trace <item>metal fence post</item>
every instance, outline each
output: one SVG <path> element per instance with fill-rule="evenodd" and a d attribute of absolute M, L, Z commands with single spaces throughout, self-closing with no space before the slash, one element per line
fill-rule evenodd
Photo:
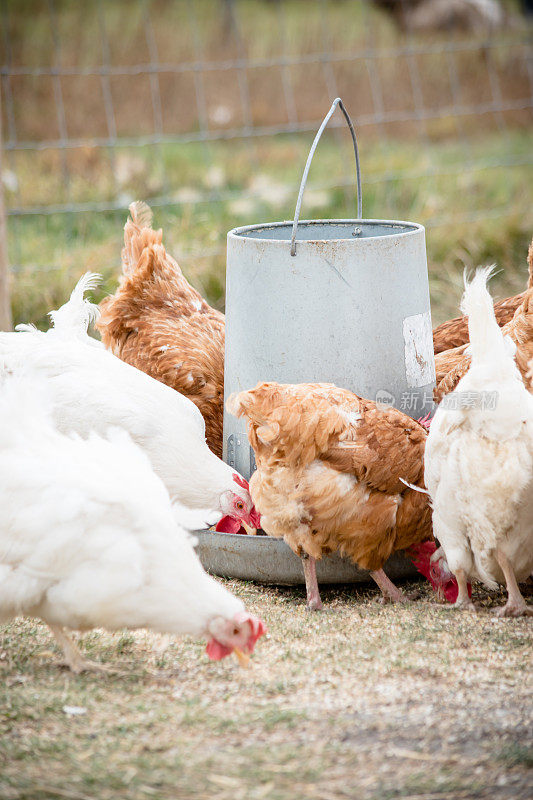
<path fill-rule="evenodd" d="M 3 193 L 2 166 L 2 131 L 0 126 L 0 330 L 12 330 L 12 321 L 10 297 L 10 288 L 7 245 L 7 225 Z M 1 117 L 1 93 L 0 95 L 0 119 Z"/>

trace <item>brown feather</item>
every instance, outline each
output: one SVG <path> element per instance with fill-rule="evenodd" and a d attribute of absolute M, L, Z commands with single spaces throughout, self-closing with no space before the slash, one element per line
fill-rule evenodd
<path fill-rule="evenodd" d="M 324 554 L 338 550 L 366 569 L 379 570 L 390 555 L 398 549 L 432 538 L 431 513 L 427 496 L 407 487 L 400 478 L 423 487 L 423 461 L 426 433 L 421 425 L 395 409 L 381 410 L 372 402 L 330 384 L 283 385 L 274 383 L 263 383 L 230 399 L 231 412 L 247 417 L 249 438 L 256 455 L 257 470 L 250 481 L 251 495 L 262 516 L 262 526 L 268 534 L 285 540 L 296 553 L 319 558 Z"/>
<path fill-rule="evenodd" d="M 529 363 L 533 356 L 533 239 L 528 250 L 528 268 L 529 272 L 528 287 L 523 294 L 516 296 L 521 299 L 513 315 L 506 324 L 502 326 L 502 332 L 510 337 L 517 345 L 515 360 L 520 371 L 525 384 L 529 390 L 533 392 L 533 383 L 528 376 Z M 461 379 L 469 369 L 470 363 L 470 356 L 464 353 L 466 345 L 441 353 L 435 357 L 437 381 L 437 386 L 434 392 L 435 402 L 440 402 L 444 396 L 454 390 Z"/>
<path fill-rule="evenodd" d="M 145 203 L 137 202 L 130 206 L 131 217 L 125 225 L 124 246 L 122 253 L 123 273 L 116 294 L 105 298 L 100 305 L 102 313 L 97 325 L 105 345 L 118 357 L 190 398 L 197 406 L 205 419 L 207 443 L 216 455 L 222 456 L 223 381 L 224 377 L 224 316 L 211 308 L 196 290 L 188 283 L 176 261 L 167 253 L 162 243 L 162 231 L 151 229 L 152 211 Z"/>
<path fill-rule="evenodd" d="M 466 317 L 458 317 L 447 321 L 436 327 L 433 331 L 434 351 L 436 355 L 467 344 L 469 340 L 468 333 L 468 323 Z M 506 298 L 494 304 L 495 315 L 499 326 L 501 327 L 511 320 L 516 310 L 523 300 L 524 292 L 515 296 Z"/>
<path fill-rule="evenodd" d="M 435 355 L 436 386 L 438 386 L 444 378 L 462 362 L 464 357 L 464 353 L 468 345 L 468 342 L 460 346 L 439 353 Z"/>
<path fill-rule="evenodd" d="M 502 328 L 502 332 L 510 337 L 517 345 L 515 359 L 525 384 L 530 392 L 533 392 L 533 383 L 528 376 L 529 364 L 533 356 L 533 287 L 524 292 L 524 299 L 521 305 L 516 311 L 511 321 Z M 434 392 L 435 402 L 440 402 L 445 395 L 453 391 L 470 366 L 470 356 L 467 354 L 462 356 L 438 384 Z"/>

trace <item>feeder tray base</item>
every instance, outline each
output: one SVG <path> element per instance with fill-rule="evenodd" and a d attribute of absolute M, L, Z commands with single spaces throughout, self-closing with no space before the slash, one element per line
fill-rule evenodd
<path fill-rule="evenodd" d="M 251 536 L 205 531 L 199 531 L 194 534 L 198 540 L 197 552 L 203 566 L 209 573 L 222 577 L 282 585 L 296 585 L 305 584 L 301 559 L 297 557 L 283 540 L 267 536 Z M 371 581 L 368 571 L 360 568 L 349 559 L 335 554 L 323 557 L 316 565 L 318 584 L 364 583 Z M 392 556 L 385 565 L 385 571 L 392 581 L 412 577 L 418 574 L 412 562 L 402 554 L 398 553 Z"/>

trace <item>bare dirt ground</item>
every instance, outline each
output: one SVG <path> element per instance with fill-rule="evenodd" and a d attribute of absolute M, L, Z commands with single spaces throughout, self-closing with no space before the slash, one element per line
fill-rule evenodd
<path fill-rule="evenodd" d="M 165 652 L 161 638 L 144 632 L 108 634 L 94 631 L 81 637 L 81 648 L 93 658 L 117 668 L 119 674 L 74 676 L 58 667 L 59 655 L 44 625 L 22 620 L 0 630 L 0 797 L 8 800 L 189 798 L 227 800 L 361 799 L 459 800 L 473 798 L 526 800 L 532 796 L 531 619 L 498 619 L 489 611 L 503 596 L 474 591 L 480 607 L 476 616 L 431 606 L 429 591 L 419 600 L 404 606 L 380 605 L 373 586 L 323 591 L 328 610 L 321 614 L 307 614 L 301 589 L 265 588 L 232 580 L 229 585 L 269 626 L 269 636 L 258 643 L 251 670 L 241 670 L 233 660 L 210 664 L 200 642 L 172 640 Z"/>

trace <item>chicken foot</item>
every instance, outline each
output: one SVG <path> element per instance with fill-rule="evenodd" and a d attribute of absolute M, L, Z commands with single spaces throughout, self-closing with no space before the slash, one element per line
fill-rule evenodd
<path fill-rule="evenodd" d="M 500 548 L 496 548 L 496 558 L 501 568 L 505 578 L 508 596 L 507 603 L 502 607 L 496 609 L 494 613 L 498 616 L 533 616 L 533 608 L 527 605 L 520 591 L 512 566 L 507 557 Z"/>
<path fill-rule="evenodd" d="M 410 598 L 399 589 L 395 585 L 386 574 L 383 569 L 374 571 L 370 571 L 370 575 L 382 591 L 384 602 L 390 601 L 395 602 L 407 602 Z"/>
<path fill-rule="evenodd" d="M 76 645 L 60 625 L 53 625 L 48 623 L 49 628 L 63 651 L 65 658 L 63 664 L 69 667 L 72 672 L 78 674 L 84 671 L 88 671 L 111 672 L 110 668 L 87 659 L 83 656 Z"/>
<path fill-rule="evenodd" d="M 306 554 L 301 556 L 305 580 L 307 599 L 307 609 L 311 611 L 322 610 L 323 606 L 320 596 L 316 573 L 316 559 Z"/>
<path fill-rule="evenodd" d="M 444 606 L 448 608 L 454 608 L 467 610 L 476 612 L 475 606 L 468 593 L 468 579 L 466 573 L 463 569 L 458 568 L 454 574 L 457 581 L 458 589 L 458 594 L 455 603 L 451 606 Z"/>

